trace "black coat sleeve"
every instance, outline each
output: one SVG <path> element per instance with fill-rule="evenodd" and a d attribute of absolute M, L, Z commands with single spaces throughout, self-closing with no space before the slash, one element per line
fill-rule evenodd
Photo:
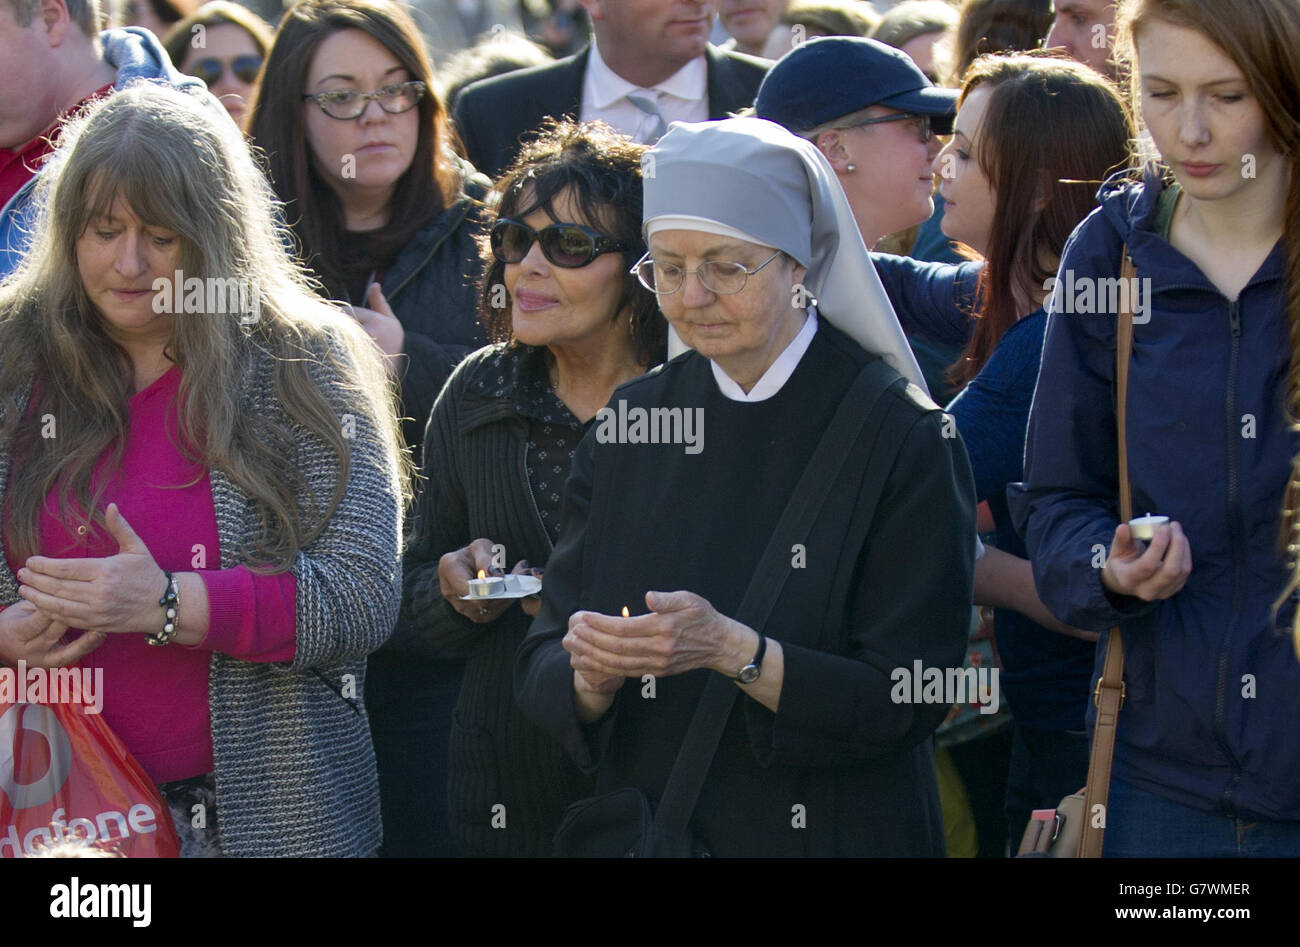
<path fill-rule="evenodd" d="M 515 699 L 524 713 L 562 745 L 585 774 L 597 770 L 613 730 L 620 697 L 599 721 L 587 727 L 578 721 L 573 691 L 573 671 L 561 641 L 567 632 L 569 617 L 578 610 L 582 591 L 583 553 L 586 540 L 593 479 L 593 427 L 578 445 L 566 486 L 561 536 L 547 564 L 541 607 L 517 653 L 515 672 Z"/>
<path fill-rule="evenodd" d="M 751 742 L 760 763 L 767 766 L 829 767 L 902 751 L 926 739 L 946 716 L 948 705 L 897 702 L 892 698 L 898 668 L 910 673 L 917 658 L 925 668 L 961 668 L 970 626 L 974 559 L 975 509 L 973 480 L 964 446 L 958 437 L 944 437 L 941 412 L 926 412 L 907 431 L 882 495 L 873 510 L 854 509 L 854 535 L 865 535 L 862 546 L 842 553 L 854 566 L 846 612 L 848 653 L 832 653 L 781 641 L 784 654 L 784 681 L 777 714 L 754 701 L 745 702 Z M 817 635 L 806 628 L 797 638 L 816 641 Z"/>

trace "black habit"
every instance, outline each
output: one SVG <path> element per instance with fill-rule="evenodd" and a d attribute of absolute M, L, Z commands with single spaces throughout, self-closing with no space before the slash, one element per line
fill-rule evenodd
<path fill-rule="evenodd" d="M 784 648 L 785 681 L 776 715 L 747 696 L 737 700 L 695 811 L 693 827 L 708 849 L 718 856 L 942 856 L 945 844 L 930 736 L 948 711 L 946 705 L 894 703 L 890 695 L 895 669 L 961 667 L 968 632 L 973 578 L 975 511 L 973 480 L 961 439 L 946 435 L 941 410 L 900 378 L 884 396 L 888 414 L 875 443 L 859 442 L 801 551 L 792 549 L 790 574 L 764 632 Z M 823 320 L 795 372 L 775 396 L 757 403 L 732 402 L 720 393 L 707 360 L 693 351 L 615 391 L 613 409 L 703 408 L 703 448 L 692 454 L 683 444 L 603 443 L 598 420 L 579 446 L 566 492 L 564 531 L 547 567 L 542 607 L 518 653 L 515 693 L 524 711 L 562 742 L 582 770 L 596 773 L 597 793 L 634 785 L 658 799 L 710 670 L 702 669 L 654 681 L 653 698 L 642 680 L 629 678 L 602 719 L 586 727 L 576 720 L 569 655 L 560 644 L 574 611 L 646 613 L 645 592 L 688 590 L 705 597 L 723 615 L 734 615 L 763 549 L 829 419 L 860 368 L 872 356 Z M 872 451 L 889 451 L 895 462 L 877 508 L 862 509 L 860 478 Z"/>

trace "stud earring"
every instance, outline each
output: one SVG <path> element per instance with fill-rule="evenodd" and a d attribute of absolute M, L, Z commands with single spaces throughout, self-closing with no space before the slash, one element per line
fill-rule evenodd
<path fill-rule="evenodd" d="M 851 173 L 856 172 L 856 165 L 852 163 L 846 164 L 846 172 Z"/>

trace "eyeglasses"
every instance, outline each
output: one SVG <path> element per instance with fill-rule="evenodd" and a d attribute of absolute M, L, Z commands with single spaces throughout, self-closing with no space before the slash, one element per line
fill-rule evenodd
<path fill-rule="evenodd" d="M 215 58 L 206 58 L 193 63 L 187 69 L 190 75 L 200 78 L 210 87 L 220 80 L 228 67 L 235 78 L 246 84 L 251 85 L 255 82 L 263 61 L 261 56 L 251 54 L 238 56 L 228 61 Z"/>
<path fill-rule="evenodd" d="M 936 134 L 949 134 L 947 123 L 940 120 L 936 120 L 935 116 L 912 113 L 899 113 L 881 117 L 871 118 L 853 122 L 840 128 L 850 128 L 901 121 L 910 121 L 914 123 L 916 134 L 920 141 L 928 144 Z"/>
<path fill-rule="evenodd" d="M 534 242 L 540 243 L 543 254 L 552 264 L 564 268 L 579 268 L 587 265 L 601 254 L 627 250 L 627 245 L 606 237 L 587 227 L 573 223 L 561 223 L 548 226 L 538 231 L 517 220 L 502 217 L 494 225 L 490 233 L 490 243 L 494 257 L 502 263 L 519 263 L 525 258 Z"/>
<path fill-rule="evenodd" d="M 377 100 L 382 110 L 390 114 L 401 114 L 415 107 L 425 95 L 427 86 L 421 81 L 413 80 L 388 86 L 372 92 L 364 93 L 357 90 L 335 90 L 312 94 L 303 94 L 303 100 L 313 100 L 330 117 L 341 120 L 351 120 L 360 117 L 365 111 L 370 100 Z"/>
<path fill-rule="evenodd" d="M 777 250 L 773 255 L 752 270 L 738 262 L 726 261 L 706 261 L 692 271 L 673 264 L 654 261 L 648 253 L 630 270 L 645 287 L 658 295 L 671 295 L 682 287 L 688 274 L 694 272 L 703 287 L 713 293 L 720 295 L 731 295 L 741 292 L 747 283 L 748 277 L 757 273 L 780 255 L 781 251 Z"/>

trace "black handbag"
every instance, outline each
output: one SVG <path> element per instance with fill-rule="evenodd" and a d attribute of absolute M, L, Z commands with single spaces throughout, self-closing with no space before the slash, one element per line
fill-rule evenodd
<path fill-rule="evenodd" d="M 710 676 L 683 741 L 657 809 L 642 790 L 631 787 L 574 802 L 565 811 L 554 837 L 554 854 L 561 857 L 708 857 L 708 849 L 691 831 L 690 820 L 738 692 L 734 681 L 717 674 Z M 871 422 L 868 438 L 873 440 L 887 413 L 882 397 L 901 377 L 879 357 L 863 367 L 843 399 L 807 465 L 771 537 L 735 617 L 761 634 L 789 575 L 791 548 L 805 540 L 863 429 Z M 895 451 L 874 450 L 862 476 L 873 509 L 895 460 Z"/>

